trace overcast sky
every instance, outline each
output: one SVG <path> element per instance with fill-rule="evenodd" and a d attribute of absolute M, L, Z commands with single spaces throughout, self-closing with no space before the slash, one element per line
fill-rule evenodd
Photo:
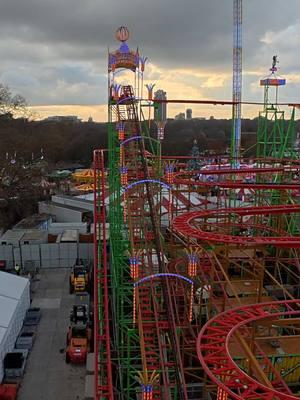
<path fill-rule="evenodd" d="M 21 94 L 43 114 L 78 113 L 85 117 L 90 113 L 98 120 L 105 119 L 107 56 L 107 45 L 112 49 L 119 47 L 113 36 L 117 27 L 121 25 L 127 26 L 132 34 L 128 44 L 134 48 L 139 45 L 141 54 L 150 57 L 145 78 L 167 91 L 169 98 L 231 99 L 232 41 L 232 0 L 67 0 L 0 0 L 0 82 L 9 85 L 13 91 Z M 262 92 L 258 85 L 259 79 L 267 75 L 273 54 L 278 54 L 281 68 L 280 73 L 288 79 L 288 86 L 282 89 L 280 99 L 284 101 L 300 101 L 300 64 L 299 59 L 300 37 L 300 0 L 243 0 L 243 63 L 244 75 L 243 100 L 262 100 Z M 171 116 L 183 106 L 177 106 L 170 110 Z M 70 105 L 79 105 L 84 107 L 70 107 Z"/>

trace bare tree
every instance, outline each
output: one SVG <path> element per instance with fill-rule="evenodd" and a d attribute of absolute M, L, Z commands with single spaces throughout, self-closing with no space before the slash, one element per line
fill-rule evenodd
<path fill-rule="evenodd" d="M 25 98 L 18 94 L 14 95 L 11 92 L 8 86 L 6 86 L 0 83 L 0 116 L 5 116 L 5 115 L 13 117 L 15 115 L 22 116 L 26 116 L 27 110 L 27 106 Z"/>

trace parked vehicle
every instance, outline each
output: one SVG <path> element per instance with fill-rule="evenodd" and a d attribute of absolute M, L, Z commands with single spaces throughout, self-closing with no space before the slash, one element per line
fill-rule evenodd
<path fill-rule="evenodd" d="M 76 293 L 85 292 L 89 291 L 90 283 L 90 279 L 89 266 L 79 259 L 77 259 L 75 264 L 72 269 L 69 282 L 69 292 L 71 295 L 74 291 Z"/>
<path fill-rule="evenodd" d="M 25 318 L 24 323 L 25 326 L 38 325 L 39 322 L 41 317 L 41 311 L 39 307 L 32 307 L 27 310 Z"/>
<path fill-rule="evenodd" d="M 92 314 L 90 308 L 90 295 L 86 292 L 82 292 L 84 293 L 76 293 L 75 297 L 75 301 L 71 311 L 70 314 L 70 322 L 75 325 L 81 324 L 85 325 L 90 326 L 92 321 Z"/>
<path fill-rule="evenodd" d="M 70 326 L 67 335 L 66 359 L 66 363 L 86 363 L 87 354 L 91 351 L 91 346 L 92 334 L 91 329 L 84 325 L 73 325 L 75 326 Z"/>
<path fill-rule="evenodd" d="M 34 331 L 21 331 L 21 332 L 17 339 L 15 346 L 16 349 L 24 349 L 31 350 L 33 346 L 35 340 L 36 334 Z"/>
<path fill-rule="evenodd" d="M 19 384 L 13 383 L 15 384 L 0 384 L 0 399 L 3 400 L 15 400 L 17 397 L 17 395 Z"/>
<path fill-rule="evenodd" d="M 8 382 L 14 382 L 19 381 L 22 377 L 24 373 L 26 363 L 28 354 L 28 350 L 22 349 L 18 350 L 16 349 L 11 352 L 10 352 L 5 355 L 3 363 L 5 375 L 5 381 Z"/>

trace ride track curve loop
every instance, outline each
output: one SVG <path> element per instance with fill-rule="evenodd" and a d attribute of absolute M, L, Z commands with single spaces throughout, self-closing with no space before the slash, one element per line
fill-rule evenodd
<path fill-rule="evenodd" d="M 228 394 L 231 398 L 239 400 L 246 399 L 275 400 L 296 400 L 300 398 L 289 394 L 288 387 L 280 388 L 280 392 L 274 388 L 277 382 L 273 382 L 273 386 L 268 387 L 257 381 L 245 373 L 234 361 L 230 354 L 229 345 L 230 341 L 235 334 L 242 330 L 247 330 L 246 325 L 255 322 L 265 319 L 274 319 L 288 317 L 300 317 L 300 309 L 299 300 L 282 301 L 263 303 L 237 307 L 221 313 L 211 319 L 204 325 L 199 334 L 197 340 L 197 352 L 200 362 L 206 373 L 211 379 L 215 383 Z"/>
<path fill-rule="evenodd" d="M 223 209 L 204 210 L 185 213 L 174 218 L 172 225 L 174 230 L 187 237 L 192 237 L 204 241 L 218 243 L 224 243 L 247 246 L 252 245 L 272 245 L 277 247 L 300 248 L 300 236 L 271 236 L 267 237 L 263 236 L 253 236 L 249 237 L 207 232 L 193 226 L 193 222 L 197 219 L 202 218 L 211 218 L 232 216 L 234 214 L 239 217 L 247 216 L 262 215 L 287 214 L 292 213 L 300 213 L 300 205 L 288 205 L 268 206 L 250 207 Z"/>
<path fill-rule="evenodd" d="M 190 185 L 196 186 L 228 188 L 244 188 L 256 190 L 300 190 L 300 184 L 292 183 L 259 183 L 235 181 L 223 181 L 219 182 L 217 181 L 207 182 L 190 178 L 195 177 L 200 174 L 203 175 L 227 175 L 229 176 L 233 174 L 236 176 L 250 174 L 282 173 L 290 171 L 283 167 L 268 167 L 266 168 L 248 168 L 234 169 L 230 168 L 209 170 L 189 171 L 183 171 L 175 172 L 173 183 L 176 184 L 191 186 Z"/>

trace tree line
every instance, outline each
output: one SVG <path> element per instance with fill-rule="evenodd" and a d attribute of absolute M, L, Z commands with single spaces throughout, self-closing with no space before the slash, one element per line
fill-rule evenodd
<path fill-rule="evenodd" d="M 87 166 L 91 163 L 93 150 L 99 148 L 107 148 L 108 144 L 107 135 L 108 127 L 106 123 L 68 122 L 58 122 L 32 121 L 22 118 L 17 119 L 0 116 L 0 159 L 16 155 L 27 160 L 40 154 L 42 149 L 43 154 L 48 163 L 53 166 L 60 161 L 69 162 L 80 162 Z M 178 155 L 189 155 L 194 141 L 197 140 L 200 151 L 211 150 L 221 153 L 230 146 L 231 120 L 168 120 L 165 130 L 165 137 L 162 143 L 163 154 Z M 249 139 L 245 136 L 244 140 L 250 142 L 256 139 L 257 120 L 245 120 L 242 125 L 244 130 L 250 132 Z M 152 122 L 150 131 L 151 137 L 157 137 L 156 126 Z"/>

